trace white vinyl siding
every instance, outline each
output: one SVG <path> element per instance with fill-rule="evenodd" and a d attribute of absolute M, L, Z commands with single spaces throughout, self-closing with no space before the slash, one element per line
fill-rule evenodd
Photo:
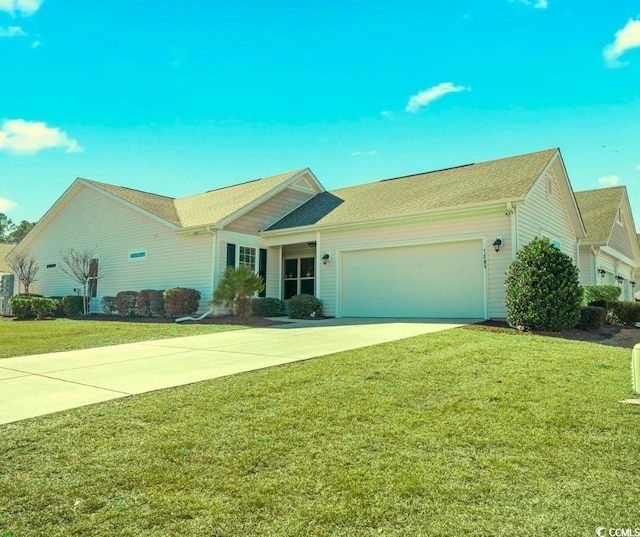
<path fill-rule="evenodd" d="M 98 296 L 92 300 L 92 311 L 101 312 L 100 300 L 102 296 L 113 296 L 121 290 L 164 289 L 177 286 L 196 288 L 202 293 L 201 309 L 206 307 L 211 297 L 212 238 L 210 234 L 185 236 L 123 204 L 91 189 L 80 186 L 76 195 L 72 196 L 66 205 L 46 223 L 28 247 L 38 258 L 57 265 L 53 269 L 41 270 L 38 281 L 33 284 L 32 291 L 47 296 L 74 294 L 73 289 L 80 287 L 62 271 L 60 252 L 70 248 L 81 249 L 87 248 L 99 256 L 101 276 L 98 283 Z M 142 249 L 149 254 L 143 263 L 130 262 L 129 253 Z"/>
<path fill-rule="evenodd" d="M 355 229 L 321 232 L 319 242 L 322 251 L 317 254 L 330 253 L 328 264 L 318 263 L 317 270 L 319 297 L 323 302 L 325 312 L 329 315 L 336 315 L 339 264 L 336 260 L 339 251 L 353 250 L 376 246 L 381 247 L 413 242 L 422 244 L 437 242 L 450 242 L 474 234 L 474 238 L 484 238 L 487 245 L 486 258 L 487 262 L 488 316 L 492 318 L 506 318 L 504 279 L 504 274 L 511 261 L 510 217 L 505 215 L 505 211 L 500 211 L 490 215 L 450 218 L 446 220 L 428 221 L 404 224 L 388 224 Z M 496 237 L 502 237 L 503 243 L 500 252 L 495 252 L 491 245 Z M 441 285 L 449 287 L 457 285 L 457 281 L 451 281 L 447 278 L 439 278 Z M 470 267 L 470 271 L 475 272 L 475 268 Z"/>
<path fill-rule="evenodd" d="M 570 256 L 573 261 L 577 264 L 576 253 L 576 236 L 570 221 L 568 211 L 552 169 L 549 169 L 546 174 L 538 179 L 527 195 L 523 204 L 516 206 L 518 228 L 517 232 L 518 242 L 518 248 L 520 248 L 538 236 L 548 236 L 548 239 L 559 241 L 561 251 Z"/>
<path fill-rule="evenodd" d="M 241 233 L 253 235 L 257 235 L 259 231 L 263 230 L 294 210 L 315 195 L 315 193 L 309 193 L 287 188 L 232 222 L 225 227 L 226 230 Z"/>

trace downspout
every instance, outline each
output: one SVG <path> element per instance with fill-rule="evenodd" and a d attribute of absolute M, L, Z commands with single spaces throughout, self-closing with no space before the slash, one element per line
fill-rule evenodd
<path fill-rule="evenodd" d="M 216 257 L 218 242 L 217 237 L 217 232 L 215 229 L 211 230 L 211 226 L 207 226 L 206 230 L 212 237 L 212 255 L 211 278 L 211 298 L 213 298 L 214 287 L 216 274 L 216 263 L 217 255 Z M 213 314 L 213 307 L 212 312 Z"/>
<path fill-rule="evenodd" d="M 512 205 L 512 202 L 508 202 L 506 214 L 510 217 L 511 231 L 511 239 L 512 259 L 515 259 L 518 249 L 518 237 L 517 214 L 517 206 Z"/>

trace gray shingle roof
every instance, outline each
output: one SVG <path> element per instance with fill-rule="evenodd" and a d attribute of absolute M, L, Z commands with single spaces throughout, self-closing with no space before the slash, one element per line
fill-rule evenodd
<path fill-rule="evenodd" d="M 11 270 L 9 263 L 5 260 L 5 256 L 9 254 L 9 253 L 15 246 L 15 244 L 0 243 L 0 273 L 9 273 Z"/>
<path fill-rule="evenodd" d="M 154 215 L 170 223 L 182 228 L 215 224 L 268 193 L 302 171 L 298 170 L 259 179 L 182 198 L 174 198 L 85 179 L 83 180 Z"/>
<path fill-rule="evenodd" d="M 543 151 L 485 162 L 369 183 L 335 190 L 317 195 L 306 203 L 271 226 L 269 231 L 316 224 L 329 225 L 359 222 L 389 217 L 407 216 L 436 210 L 495 201 L 523 199 L 558 149 L 549 149 Z"/>
<path fill-rule="evenodd" d="M 607 243 L 611 234 L 612 228 L 615 223 L 617 212 L 621 204 L 625 190 L 623 186 L 605 188 L 575 192 L 575 197 L 586 229 L 587 235 L 584 242 L 603 243 Z"/>

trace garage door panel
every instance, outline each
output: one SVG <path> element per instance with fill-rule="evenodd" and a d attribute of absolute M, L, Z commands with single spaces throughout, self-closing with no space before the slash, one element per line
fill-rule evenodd
<path fill-rule="evenodd" d="M 379 317 L 484 318 L 484 274 L 481 241 L 465 241 L 455 243 L 385 248 L 344 252 L 342 256 L 342 312 L 344 316 Z"/>

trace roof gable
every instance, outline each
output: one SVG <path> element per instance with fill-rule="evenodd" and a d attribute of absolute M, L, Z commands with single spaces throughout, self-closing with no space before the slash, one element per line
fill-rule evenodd
<path fill-rule="evenodd" d="M 557 148 L 496 160 L 384 180 L 335 190 L 319 194 L 298 209 L 269 228 L 273 230 L 318 224 L 335 225 L 381 219 L 415 215 L 444 210 L 502 202 L 522 200 L 558 152 Z"/>
<path fill-rule="evenodd" d="M 575 192 L 575 197 L 586 228 L 587 234 L 584 242 L 595 243 L 607 243 L 610 237 L 626 190 L 623 186 L 615 187 L 606 188 Z"/>
<path fill-rule="evenodd" d="M 640 264 L 640 247 L 626 187 L 622 186 L 613 187 L 576 192 L 575 196 L 588 234 L 582 244 L 598 246 L 607 246 L 626 255 L 630 254 L 636 264 Z M 622 225 L 617 224 L 620 218 Z"/>

